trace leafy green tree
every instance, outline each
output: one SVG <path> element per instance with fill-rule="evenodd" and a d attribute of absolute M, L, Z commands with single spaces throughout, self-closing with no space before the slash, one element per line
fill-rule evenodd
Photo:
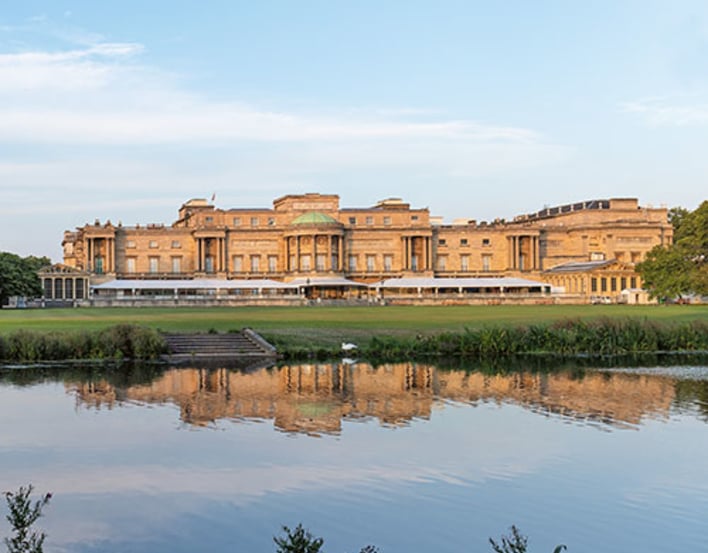
<path fill-rule="evenodd" d="M 43 508 L 49 503 L 52 494 L 47 494 L 33 503 L 30 498 L 34 487 L 30 484 L 26 487 L 20 487 L 17 492 L 5 492 L 9 513 L 6 517 L 12 528 L 12 536 L 4 539 L 8 553 L 43 553 L 43 546 L 46 536 L 45 532 L 37 532 L 32 530 L 32 526 L 42 515 Z"/>
<path fill-rule="evenodd" d="M 671 298 L 692 293 L 704 295 L 708 293 L 708 201 L 704 201 L 697 209 L 691 212 L 678 208 L 670 209 L 670 219 L 674 227 L 674 244 L 667 248 L 658 246 L 650 251 L 644 261 L 638 264 L 636 268 L 653 297 Z"/>
<path fill-rule="evenodd" d="M 50 259 L 46 257 L 27 256 L 23 258 L 15 254 L 7 252 L 0 252 L 0 305 L 6 304 L 9 297 L 14 296 L 22 296 L 30 298 L 41 296 L 42 292 L 40 279 L 37 275 L 37 271 L 43 267 L 51 263 Z"/>

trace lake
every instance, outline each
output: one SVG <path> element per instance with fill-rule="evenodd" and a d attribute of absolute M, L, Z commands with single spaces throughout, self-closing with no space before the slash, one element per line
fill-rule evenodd
<path fill-rule="evenodd" d="M 529 552 L 550 553 L 556 544 L 566 543 L 570 553 L 707 551 L 708 544 L 708 362 L 693 365 L 678 357 L 621 367 L 598 366 L 592 361 L 549 368 L 541 361 L 509 367 L 474 365 L 445 369 L 418 363 L 373 365 L 357 362 L 236 368 L 168 368 L 135 366 L 113 369 L 87 366 L 0 369 L 0 490 L 7 491 L 32 482 L 38 493 L 54 493 L 40 525 L 48 534 L 46 552 L 275 552 L 272 536 L 300 523 L 325 540 L 324 552 L 356 553 L 366 544 L 375 544 L 381 552 L 491 552 L 488 537 L 497 538 L 514 524 L 529 537 Z M 0 537 L 10 530 L 2 517 Z"/>

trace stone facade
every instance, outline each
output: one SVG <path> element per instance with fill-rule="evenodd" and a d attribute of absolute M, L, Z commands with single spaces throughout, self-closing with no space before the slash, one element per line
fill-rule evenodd
<path fill-rule="evenodd" d="M 623 288 L 641 288 L 641 283 L 633 268 L 653 246 L 671 244 L 672 230 L 665 208 L 640 207 L 636 199 L 595 200 L 550 208 L 506 221 L 478 222 L 466 219 L 445 225 L 426 208 L 413 208 L 398 198 L 386 199 L 369 208 L 341 208 L 338 195 L 306 194 L 288 195 L 275 200 L 271 209 L 220 209 L 203 199 L 188 200 L 179 210 L 177 221 L 168 226 L 160 224 L 130 227 L 99 221 L 64 233 L 64 265 L 89 273 L 93 284 L 115 279 L 270 279 L 287 283 L 296 279 L 341 278 L 367 284 L 391 278 L 412 277 L 518 277 L 551 283 L 560 293 L 584 302 L 595 296 L 618 296 Z"/>

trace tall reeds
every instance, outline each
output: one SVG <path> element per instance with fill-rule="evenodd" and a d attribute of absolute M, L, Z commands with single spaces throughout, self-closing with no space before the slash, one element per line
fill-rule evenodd
<path fill-rule="evenodd" d="M 594 321 L 569 320 L 547 325 L 536 325 L 512 327 L 502 326 L 466 329 L 462 332 L 420 336 L 413 338 L 402 338 L 385 336 L 372 338 L 367 346 L 362 348 L 361 353 L 367 358 L 394 359 L 435 356 L 450 357 L 462 356 L 532 354 L 576 355 L 614 355 L 642 353 L 708 351 L 708 321 L 697 321 L 675 324 L 661 324 L 651 321 L 631 319 L 602 319 Z"/>
<path fill-rule="evenodd" d="M 36 362 L 93 359 L 154 359 L 166 351 L 166 345 L 162 336 L 156 330 L 129 324 L 122 324 L 95 331 L 61 332 L 45 332 L 26 330 L 18 330 L 0 338 L 0 360 L 7 362 L 32 363 Z"/>

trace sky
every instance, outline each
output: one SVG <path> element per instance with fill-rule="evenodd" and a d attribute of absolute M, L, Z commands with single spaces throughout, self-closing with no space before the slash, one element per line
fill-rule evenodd
<path fill-rule="evenodd" d="M 488 1 L 359 0 L 355 1 L 127 0 L 115 1 L 5 0 L 0 7 L 0 250 L 61 260 L 62 233 L 98 219 L 128 225 L 175 221 L 179 206 L 191 198 L 214 198 L 217 208 L 268 207 L 281 195 L 314 192 L 340 195 L 342 207 L 368 207 L 385 198 L 398 197 L 449 222 L 457 218 L 484 220 L 507 218 L 574 201 L 636 196 L 642 205 L 695 208 L 708 194 L 708 4 L 704 0 Z"/>

